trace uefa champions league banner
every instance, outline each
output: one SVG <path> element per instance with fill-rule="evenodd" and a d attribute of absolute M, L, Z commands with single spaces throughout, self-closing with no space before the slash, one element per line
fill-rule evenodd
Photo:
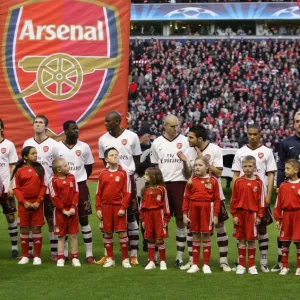
<path fill-rule="evenodd" d="M 109 111 L 117 110 L 122 114 L 124 125 L 126 121 L 128 81 L 128 62 L 130 19 L 130 0 L 32 0 L 28 1 L 14 0 L 0 0 L 0 26 L 1 46 L 0 98 L 1 104 L 0 115 L 5 125 L 5 136 L 14 142 L 19 152 L 24 141 L 28 138 L 33 136 L 32 123 L 34 117 L 39 114 L 44 114 L 49 120 L 48 135 L 58 140 L 63 139 L 63 123 L 68 120 L 76 120 L 80 129 L 79 138 L 91 146 L 96 163 L 95 170 L 101 167 L 98 157 L 97 145 L 99 137 L 105 133 L 104 118 Z"/>
<path fill-rule="evenodd" d="M 162 21 L 175 20 L 221 20 L 244 19 L 248 20 L 267 19 L 284 19 L 293 20 L 300 19 L 300 10 L 297 2 L 289 3 L 284 2 L 282 3 L 210 3 L 188 4 L 170 4 L 166 5 L 160 4 L 154 4 L 144 5 L 136 4 L 131 5 L 131 21 L 145 21 L 158 20 Z"/>

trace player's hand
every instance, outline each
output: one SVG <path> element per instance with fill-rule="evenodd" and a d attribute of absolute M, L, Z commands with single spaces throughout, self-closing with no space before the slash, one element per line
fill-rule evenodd
<path fill-rule="evenodd" d="M 202 152 L 199 147 L 195 147 L 196 153 L 197 151 L 197 156 L 202 156 Z"/>
<path fill-rule="evenodd" d="M 70 215 L 70 211 L 64 210 L 62 210 L 62 212 L 65 216 L 69 217 Z"/>
<path fill-rule="evenodd" d="M 142 222 L 142 226 L 144 230 L 145 228 L 145 222 Z"/>
<path fill-rule="evenodd" d="M 131 116 L 129 112 L 127 112 L 126 116 L 126 120 L 129 125 L 131 121 Z"/>
<path fill-rule="evenodd" d="M 31 207 L 35 210 L 37 210 L 39 208 L 40 204 L 40 202 L 35 202 L 31 204 Z"/>
<path fill-rule="evenodd" d="M 219 223 L 218 218 L 219 217 L 215 216 L 213 218 L 213 223 L 215 227 L 218 223 Z"/>
<path fill-rule="evenodd" d="M 185 154 L 181 151 L 180 151 L 176 153 L 178 154 L 177 155 L 180 160 L 184 162 L 187 162 L 187 158 Z"/>
<path fill-rule="evenodd" d="M 69 211 L 69 215 L 72 216 L 70 215 L 75 215 L 76 210 L 73 208 L 72 207 Z"/>
<path fill-rule="evenodd" d="M 234 225 L 239 225 L 238 222 L 238 217 L 234 217 L 233 220 Z"/>
<path fill-rule="evenodd" d="M 190 225 L 191 221 L 187 216 L 188 215 L 183 215 L 183 223 L 188 226 Z"/>
<path fill-rule="evenodd" d="M 117 215 L 120 217 L 124 216 L 125 212 L 125 210 L 120 209 Z"/>
<path fill-rule="evenodd" d="M 277 220 L 275 225 L 278 230 L 280 230 L 281 226 L 281 221 L 279 220 Z"/>
<path fill-rule="evenodd" d="M 261 223 L 261 219 L 260 218 L 256 218 L 255 223 L 255 225 L 260 225 Z"/>
<path fill-rule="evenodd" d="M 13 195 L 13 190 L 11 186 L 8 190 L 7 194 L 9 198 L 12 198 L 14 194 Z"/>
<path fill-rule="evenodd" d="M 137 210 L 138 206 L 137 205 L 137 201 L 135 198 L 133 201 L 132 210 Z"/>
<path fill-rule="evenodd" d="M 97 210 L 97 216 L 101 221 L 102 219 L 102 211 L 101 210 Z"/>
<path fill-rule="evenodd" d="M 28 210 L 31 210 L 32 208 L 32 204 L 30 202 L 26 201 L 24 201 L 24 208 Z"/>

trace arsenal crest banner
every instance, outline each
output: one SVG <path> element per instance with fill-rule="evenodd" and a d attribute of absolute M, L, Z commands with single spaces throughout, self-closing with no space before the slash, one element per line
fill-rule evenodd
<path fill-rule="evenodd" d="M 68 120 L 75 120 L 80 128 L 79 139 L 89 144 L 92 149 L 96 163 L 93 174 L 94 179 L 97 175 L 97 171 L 103 164 L 99 162 L 97 145 L 99 137 L 105 133 L 104 119 L 107 113 L 114 110 L 119 111 L 123 117 L 124 126 L 126 121 L 128 80 L 128 61 L 130 21 L 130 0 L 31 0 L 27 1 L 15 0 L 0 0 L 0 35 L 1 47 L 0 96 L 0 117 L 3 121 L 5 126 L 5 137 L 14 142 L 19 152 L 24 141 L 34 135 L 32 127 L 33 118 L 39 114 L 45 115 L 49 120 L 48 130 L 47 134 L 59 141 L 64 138 L 62 124 Z"/>

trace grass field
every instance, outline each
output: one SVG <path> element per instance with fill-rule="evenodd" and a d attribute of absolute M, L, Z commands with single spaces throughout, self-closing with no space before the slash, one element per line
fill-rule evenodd
<path fill-rule="evenodd" d="M 290 254 L 290 267 L 293 271 L 285 277 L 273 273 L 265 274 L 259 273 L 258 277 L 249 275 L 239 276 L 234 273 L 224 273 L 219 270 L 217 247 L 214 235 L 212 242 L 212 257 L 211 261 L 212 275 L 205 275 L 201 272 L 196 274 L 189 274 L 174 267 L 174 262 L 176 249 L 175 242 L 175 228 L 173 220 L 170 225 L 170 236 L 167 240 L 167 254 L 168 270 L 163 272 L 158 269 L 146 271 L 139 265 L 130 269 L 123 269 L 120 262 L 121 260 L 118 243 L 115 248 L 117 264 L 115 268 L 105 269 L 98 265 L 85 265 L 84 260 L 84 249 L 81 234 L 79 238 L 82 268 L 72 268 L 69 262 L 64 268 L 57 268 L 49 259 L 49 242 L 46 225 L 44 229 L 44 239 L 42 255 L 43 263 L 40 267 L 30 264 L 22 266 L 15 261 L 8 258 L 10 254 L 9 247 L 9 241 L 5 217 L 1 214 L 0 219 L 0 299 L 89 299 L 155 299 L 159 300 L 166 299 L 244 299 L 248 298 L 255 299 L 299 299 L 300 283 L 300 278 L 294 275 L 296 258 L 294 246 Z M 95 257 L 99 259 L 103 252 L 103 245 L 100 232 L 98 230 L 98 222 L 95 214 L 90 217 L 90 221 L 93 230 L 94 252 Z M 276 230 L 273 224 L 268 227 L 270 240 L 269 260 L 270 268 L 276 261 L 277 250 L 276 245 Z M 226 224 L 227 230 L 230 237 L 229 250 L 229 260 L 231 265 L 236 260 L 237 252 L 235 240 L 231 237 L 232 233 L 232 223 L 229 219 Z M 139 250 L 139 260 L 143 264 L 148 254 Z M 96 183 L 89 183 L 91 195 L 95 194 Z M 259 250 L 257 251 L 257 267 L 258 265 Z M 226 195 L 230 194 L 230 190 L 225 190 Z"/>

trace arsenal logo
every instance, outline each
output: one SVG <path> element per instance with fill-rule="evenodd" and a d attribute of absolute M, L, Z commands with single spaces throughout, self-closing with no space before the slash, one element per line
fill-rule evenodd
<path fill-rule="evenodd" d="M 57 136 L 63 134 L 62 124 L 69 119 L 75 120 L 81 126 L 100 107 L 109 95 L 119 71 L 122 52 L 121 48 L 121 37 L 118 10 L 114 8 L 113 0 L 109 6 L 101 1 L 73 0 L 58 0 L 54 1 L 42 0 L 30 0 L 12 8 L 8 14 L 3 48 L 5 55 L 3 68 L 8 86 L 13 98 L 20 108 L 28 117 L 33 118 L 37 115 L 45 113 L 45 107 L 52 113 L 48 115 L 51 132 Z M 52 13 L 44 13 L 48 11 Z"/>
<path fill-rule="evenodd" d="M 205 154 L 205 158 L 206 156 L 207 160 L 210 160 L 211 159 L 211 155 L 209 154 Z"/>
<path fill-rule="evenodd" d="M 127 139 L 122 139 L 122 144 L 125 146 L 127 143 Z"/>
<path fill-rule="evenodd" d="M 177 143 L 177 148 L 180 149 L 182 148 L 183 144 L 181 143 Z"/>
<path fill-rule="evenodd" d="M 80 156 L 81 154 L 81 150 L 76 150 L 75 152 L 77 156 Z"/>
<path fill-rule="evenodd" d="M 264 153 L 260 152 L 259 151 L 258 156 L 261 160 L 264 156 Z"/>
<path fill-rule="evenodd" d="M 44 146 L 43 149 L 44 152 L 48 152 L 49 148 L 48 146 Z"/>
<path fill-rule="evenodd" d="M 1 148 L 1 153 L 4 154 L 6 153 L 6 148 Z"/>

